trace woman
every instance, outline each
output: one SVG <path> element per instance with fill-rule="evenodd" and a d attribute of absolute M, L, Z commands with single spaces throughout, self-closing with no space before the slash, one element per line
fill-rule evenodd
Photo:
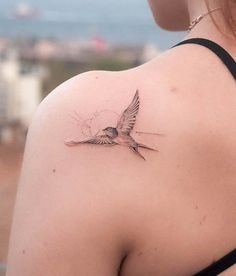
<path fill-rule="evenodd" d="M 34 118 L 29 131 L 17 199 L 10 244 L 7 276 L 38 276 L 93 275 L 152 276 L 217 275 L 223 270 L 224 275 L 236 275 L 234 250 L 236 246 L 236 90 L 235 82 L 236 30 L 235 0 L 212 1 L 207 3 L 203 0 L 149 0 L 157 25 L 172 31 L 190 29 L 184 39 L 185 43 L 172 48 L 147 63 L 132 69 L 118 72 L 92 71 L 75 76 L 58 87 L 42 102 Z M 198 273 L 229 253 L 226 258 L 203 273 Z M 77 117 L 76 124 L 71 123 L 71 115 Z M 200 40 L 186 40 L 199 37 Z"/>

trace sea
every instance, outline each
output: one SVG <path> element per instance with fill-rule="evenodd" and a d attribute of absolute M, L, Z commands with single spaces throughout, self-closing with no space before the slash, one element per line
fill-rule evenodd
<path fill-rule="evenodd" d="M 86 39 L 96 36 L 100 37 L 107 41 L 115 43 L 140 44 L 150 43 L 154 44 L 163 50 L 172 46 L 183 38 L 185 34 L 184 32 L 171 32 L 163 30 L 155 24 L 151 11 L 148 4 L 148 0 L 37 0 L 29 0 L 23 3 L 16 0 L 0 0 L 0 36 L 17 37 L 28 37 L 41 38 L 49 37 L 53 38 Z M 15 15 L 20 6 L 22 10 L 26 7 L 37 11 L 37 16 L 29 18 L 20 18 Z"/>

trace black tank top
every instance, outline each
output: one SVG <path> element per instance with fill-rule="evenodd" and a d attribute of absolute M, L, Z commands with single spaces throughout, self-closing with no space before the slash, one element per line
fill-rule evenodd
<path fill-rule="evenodd" d="M 181 45 L 191 43 L 198 44 L 206 47 L 216 54 L 218 56 L 228 69 L 236 81 L 236 63 L 232 56 L 221 46 L 218 44 L 208 39 L 202 38 L 190 38 L 192 39 L 188 39 L 184 40 L 177 44 L 170 48 L 172 48 Z M 195 276 L 216 276 L 235 264 L 236 264 L 236 248 L 235 248 L 227 254 L 199 272 L 193 275 Z M 236 86 L 235 88 L 235 93 L 236 91 Z"/>
<path fill-rule="evenodd" d="M 180 45 L 192 43 L 193 44 L 198 44 L 206 47 L 209 49 L 218 56 L 228 69 L 231 73 L 235 80 L 236 80 L 236 63 L 232 56 L 221 46 L 215 42 L 212 41 L 208 39 L 202 38 L 190 38 L 192 39 L 188 39 L 184 40 L 177 44 L 172 47 L 172 48 Z"/>

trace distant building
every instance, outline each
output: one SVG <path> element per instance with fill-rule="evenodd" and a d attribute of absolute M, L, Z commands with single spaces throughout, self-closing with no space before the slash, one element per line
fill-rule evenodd
<path fill-rule="evenodd" d="M 40 15 L 40 14 L 39 10 L 33 7 L 26 3 L 19 3 L 16 7 L 12 14 L 14 18 L 21 19 L 34 19 L 39 17 Z"/>
<path fill-rule="evenodd" d="M 161 51 L 155 44 L 151 43 L 147 43 L 144 47 L 142 56 L 141 61 L 143 63 L 147 62 L 148 61 L 149 61 L 157 56 L 161 53 Z"/>
<path fill-rule="evenodd" d="M 4 140 L 11 140 L 11 136 L 10 133 L 14 134 L 14 128 L 19 125 L 24 133 L 27 129 L 34 113 L 41 100 L 42 90 L 42 78 L 43 76 L 41 68 L 33 66 L 27 66 L 20 62 L 17 51 L 11 49 L 7 54 L 1 57 L 0 64 L 0 141 L 8 142 Z"/>
<path fill-rule="evenodd" d="M 8 118 L 8 110 L 7 105 L 8 107 L 8 88 L 9 88 L 7 83 L 0 75 L 0 125 L 3 125 L 6 121 Z"/>

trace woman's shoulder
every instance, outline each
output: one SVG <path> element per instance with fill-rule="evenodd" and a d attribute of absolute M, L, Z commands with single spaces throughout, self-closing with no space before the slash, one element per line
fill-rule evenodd
<path fill-rule="evenodd" d="M 182 75 L 178 69 L 178 64 L 173 60 L 177 53 L 173 50 L 158 57 L 151 61 L 132 69 L 114 72 L 97 70 L 85 72 L 74 77 L 63 83 L 50 93 L 39 107 L 33 119 L 29 129 L 26 148 L 24 173 L 28 175 L 30 171 L 37 171 L 36 175 L 50 179 L 54 168 L 62 173 L 60 181 L 68 182 L 68 177 L 81 177 L 84 186 L 95 181 L 94 189 L 106 190 L 107 180 L 114 189 L 122 179 L 124 189 L 120 189 L 117 193 L 111 195 L 117 198 L 126 196 L 122 194 L 128 181 L 130 189 L 139 187 L 140 182 L 143 178 L 150 182 L 159 177 L 157 167 L 166 170 L 168 166 L 184 154 L 186 163 L 190 153 L 189 149 L 201 134 L 202 130 L 199 123 L 204 118 L 204 112 L 199 112 L 199 108 L 194 102 L 198 101 L 200 97 L 196 84 L 192 85 L 188 77 L 188 72 L 185 67 Z M 103 130 L 108 127 L 117 128 L 118 126 L 136 142 L 159 151 L 153 151 L 143 147 L 137 148 L 129 146 L 127 138 L 123 136 L 121 140 L 110 141 Z M 68 141 L 74 141 L 77 146 L 73 147 L 68 147 Z M 88 141 L 81 145 L 80 141 Z M 45 170 L 48 166 L 52 170 Z M 43 168 L 38 164 L 44 164 Z M 39 185 L 36 189 L 42 189 Z M 34 178 L 35 174 L 29 177 Z M 197 82 L 194 78 L 192 82 Z"/>
<path fill-rule="evenodd" d="M 40 258 L 46 258 L 46 247 L 36 247 L 40 244 L 48 244 L 51 258 L 44 260 L 49 267 L 57 262 L 59 270 L 63 264 L 60 256 L 65 256 L 77 263 L 73 256 L 84 256 L 82 248 L 88 248 L 88 258 L 94 261 L 94 255 L 106 257 L 107 261 L 102 260 L 103 263 L 113 264 L 109 258 L 119 259 L 117 252 L 125 249 L 139 237 L 139 224 L 141 219 L 146 219 L 145 225 L 149 228 L 149 218 L 155 217 L 159 236 L 168 232 L 164 226 L 160 229 L 158 220 L 166 221 L 167 204 L 178 202 L 178 207 L 174 203 L 173 207 L 185 220 L 182 196 L 199 190 L 199 181 L 193 181 L 193 175 L 198 180 L 201 169 L 209 168 L 211 157 L 216 156 L 216 150 L 220 149 L 221 138 L 213 135 L 213 122 L 216 117 L 215 104 L 221 104 L 219 94 L 209 106 L 209 97 L 202 98 L 203 92 L 199 87 L 203 87 L 195 75 L 187 70 L 192 62 L 190 57 L 178 66 L 178 50 L 172 50 L 151 61 L 135 68 L 118 72 L 93 70 L 76 76 L 58 86 L 40 105 L 32 121 L 28 134 L 20 183 L 19 194 L 15 216 L 10 263 L 17 262 L 22 271 L 27 268 L 21 267 L 23 255 L 17 254 L 27 245 L 27 252 L 37 252 Z M 98 249 L 109 248 L 106 256 L 90 249 L 90 239 L 91 235 L 95 240 Z M 35 255 L 28 253 L 27 257 L 32 269 L 37 261 L 30 258 Z M 216 168 L 225 168 L 224 162 L 229 159 L 227 154 L 227 159 L 222 158 Z M 76 147 L 68 147 L 68 140 L 75 142 Z M 223 113 L 219 112 L 216 123 L 223 122 L 220 118 Z M 60 245 L 65 251 L 57 254 Z M 209 158 L 204 155 L 205 149 L 210 153 Z M 189 189 L 189 172 L 191 172 L 191 185 Z M 103 131 L 108 127 L 113 129 L 107 133 Z M 31 243 L 25 242 L 31 234 Z M 146 217 L 148 207 L 151 215 Z M 74 245 L 73 250 L 65 245 Z M 32 214 L 28 216 L 28 210 L 32 210 Z M 54 229 L 64 229 L 55 233 Z M 53 259 L 56 253 L 58 260 Z M 77 233 L 83 233 L 80 238 Z M 27 231 L 23 226 L 27 224 Z M 34 237 L 40 237 L 40 241 Z M 81 242 L 81 246 L 76 245 Z"/>
<path fill-rule="evenodd" d="M 63 146 L 63 141 L 75 137 L 83 139 L 97 133 L 103 129 L 103 124 L 111 124 L 111 126 L 115 126 L 119 118 L 132 102 L 137 91 L 138 91 L 138 113 L 134 115 L 136 119 L 133 131 L 144 132 L 166 132 L 175 133 L 173 139 L 179 134 L 184 131 L 190 133 L 190 129 L 194 129 L 204 113 L 199 114 L 199 109 L 195 102 L 206 100 L 203 104 L 203 112 L 209 100 L 207 96 L 211 90 L 210 85 L 215 87 L 215 83 L 206 84 L 211 77 L 211 73 L 207 74 L 199 73 L 198 67 L 200 66 L 195 56 L 191 57 L 189 54 L 183 55 L 185 49 L 172 49 L 141 65 L 127 70 L 119 71 L 92 70 L 75 76 L 60 85 L 46 97 L 40 105 L 32 121 L 28 136 L 28 140 L 49 142 L 57 145 L 56 141 Z M 143 134 L 142 139 L 147 140 L 152 140 L 152 136 Z M 43 141 L 41 138 L 41 133 L 44 137 Z M 197 66 L 192 66 L 195 61 Z"/>
<path fill-rule="evenodd" d="M 142 98 L 150 97 L 150 92 L 154 96 L 158 94 L 160 96 L 171 91 L 171 95 L 176 95 L 189 89 L 193 90 L 201 85 L 198 75 L 200 70 L 197 70 L 198 64 L 196 57 L 192 57 L 188 54 L 183 55 L 186 51 L 180 47 L 179 49 L 171 49 L 150 60 L 145 63 L 133 68 L 119 71 L 93 70 L 81 73 L 69 79 L 58 86 L 43 100 L 38 109 L 35 117 L 43 111 L 52 110 L 51 106 L 69 107 L 68 105 L 74 106 L 79 105 L 82 99 L 85 100 L 86 98 L 92 103 L 94 103 L 100 99 L 106 101 L 114 97 L 113 103 L 117 101 L 119 97 L 123 97 L 125 101 L 125 97 L 132 94 L 136 89 L 140 89 L 140 94 L 142 94 Z"/>
<path fill-rule="evenodd" d="M 95 70 L 88 71 L 77 75 L 64 82 L 54 89 L 44 101 L 41 105 L 42 107 L 50 99 L 54 100 L 56 105 L 58 100 L 63 102 L 67 96 L 75 100 L 81 96 L 90 98 L 92 95 L 98 97 L 112 97 L 113 93 L 124 95 L 128 94 L 128 90 L 139 88 L 145 89 L 160 94 L 166 91 L 175 91 L 191 93 L 193 90 L 204 91 L 212 86 L 213 87 L 218 79 L 217 69 L 221 69 L 222 65 L 216 57 L 206 49 L 197 45 L 182 45 L 182 46 L 169 49 L 160 54 L 154 58 L 136 67 L 119 71 Z M 214 67 L 214 62 L 219 66 Z M 149 94 L 146 91 L 142 94 Z"/>
<path fill-rule="evenodd" d="M 160 126 L 157 128 L 179 133 L 185 129 L 194 129 L 200 120 L 211 119 L 206 112 L 210 110 L 207 106 L 211 106 L 212 111 L 219 106 L 219 99 L 222 99 L 221 103 L 228 101 L 232 103 L 231 98 L 234 92 L 233 84 L 229 84 L 229 88 L 223 81 L 215 85 L 218 80 L 222 65 L 213 54 L 208 52 L 202 47 L 190 48 L 194 45 L 184 45 L 166 51 L 153 59 L 141 65 L 127 70 L 119 71 L 92 70 L 75 76 L 60 85 L 46 97 L 40 105 L 35 115 L 31 125 L 29 133 L 33 133 L 35 129 L 44 127 L 46 132 L 48 126 L 55 136 L 61 139 L 70 138 L 76 130 L 79 135 L 87 131 L 82 130 L 88 121 L 97 123 L 100 120 L 106 121 L 110 119 L 113 124 L 131 102 L 137 90 L 139 94 L 139 110 L 137 115 L 136 128 L 156 130 L 154 126 Z M 228 89 L 227 98 L 224 92 L 227 86 Z M 215 98 L 211 97 L 213 90 Z"/>

